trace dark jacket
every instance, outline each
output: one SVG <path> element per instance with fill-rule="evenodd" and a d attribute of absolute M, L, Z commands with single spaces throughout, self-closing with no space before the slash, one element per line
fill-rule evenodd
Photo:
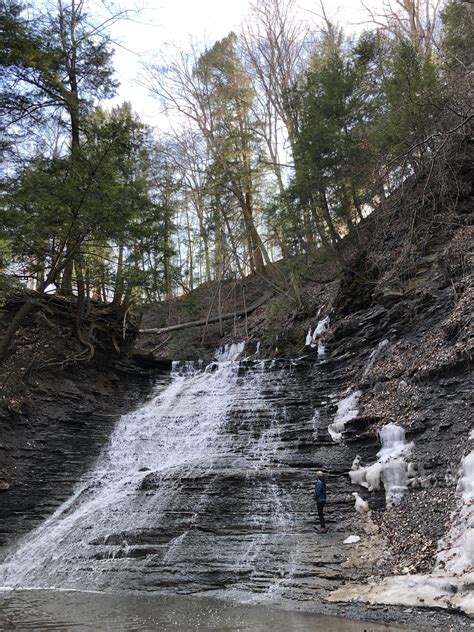
<path fill-rule="evenodd" d="M 314 496 L 317 502 L 326 502 L 326 482 L 320 479 L 317 479 L 314 483 Z"/>

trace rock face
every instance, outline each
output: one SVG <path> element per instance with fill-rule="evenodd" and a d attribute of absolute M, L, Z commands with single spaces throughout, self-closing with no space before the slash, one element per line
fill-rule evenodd
<path fill-rule="evenodd" d="M 110 434 L 119 414 L 134 407 L 148 395 L 153 385 L 167 382 L 170 363 L 156 363 L 148 367 L 145 359 L 111 360 L 99 354 L 92 363 L 75 365 L 64 369 L 48 370 L 29 378 L 30 399 L 27 412 L 1 417 L 0 471 L 3 479 L 0 489 L 0 551 L 5 555 L 5 547 L 44 521 L 72 492 L 80 477 L 93 463 Z"/>
<path fill-rule="evenodd" d="M 128 589 L 190 593 L 212 590 L 220 594 L 314 603 L 349 579 L 361 580 L 371 574 L 385 575 L 401 569 L 425 570 L 431 564 L 437 541 L 449 527 L 449 515 L 455 504 L 456 471 L 470 427 L 467 403 L 469 380 L 463 361 L 438 363 L 439 374 L 422 368 L 423 356 L 413 352 L 417 341 L 446 320 L 445 294 L 441 290 L 427 317 L 419 292 L 405 298 L 408 306 L 396 313 L 377 303 L 336 321 L 325 337 L 327 359 L 319 360 L 316 351 L 296 360 L 252 361 L 209 366 L 207 370 L 191 366 L 176 367 L 171 383 L 159 377 L 155 398 L 125 415 L 115 427 L 107 449 L 76 487 L 75 493 L 1 568 L 2 585 L 48 586 L 110 590 Z M 67 498 L 78 478 L 93 461 L 112 429 L 111 417 L 106 423 L 87 412 L 92 425 L 73 443 L 74 430 L 59 437 L 47 459 L 48 440 L 35 458 L 40 464 L 16 511 L 6 504 L 4 511 L 12 530 L 21 514 L 30 515 L 29 527 Z M 386 512 L 384 489 L 371 492 L 350 483 L 348 473 L 357 454 L 363 464 L 374 463 L 379 447 L 376 429 L 390 422 L 402 423 L 413 446 L 410 457 L 430 485 L 411 487 L 398 506 Z M 320 468 L 327 472 L 328 496 L 326 514 L 329 533 L 319 534 L 312 492 L 313 473 Z M 327 429 L 338 413 L 339 403 L 359 388 L 361 413 L 347 420 L 340 443 L 332 441 Z M 371 517 L 360 516 L 354 509 L 355 490 L 370 504 Z M 72 468 L 66 478 L 55 462 L 67 447 Z M 130 388 L 150 383 L 139 374 L 127 378 Z M 63 398 L 68 420 L 81 412 L 71 413 L 70 393 Z M 362 538 L 353 545 L 342 544 L 350 535 Z M 50 418 L 55 416 L 43 399 L 42 408 Z M 403 354 L 412 354 L 412 365 L 403 360 Z M 411 312 L 410 328 L 402 319 Z M 403 362 L 394 363 L 400 353 Z"/>
<path fill-rule="evenodd" d="M 438 542 L 449 532 L 457 509 L 456 485 L 460 463 L 469 451 L 472 338 L 471 324 L 474 277 L 467 251 L 473 232 L 467 224 L 473 205 L 464 201 L 455 222 L 424 222 L 419 251 L 401 273 L 409 223 L 398 222 L 372 258 L 372 277 L 348 271 L 312 303 L 313 316 L 305 312 L 298 341 L 302 346 L 308 327 L 329 313 L 331 327 L 316 341 L 324 346 L 325 354 L 306 348 L 302 359 L 221 364 L 205 370 L 182 366 L 168 383 L 168 376 L 155 371 L 156 396 L 140 408 L 137 403 L 150 391 L 150 369 L 122 367 L 75 368 L 56 374 L 54 387 L 49 375 L 32 385 L 32 414 L 5 420 L 0 493 L 3 545 L 30 530 L 62 505 L 0 568 L 1 585 L 42 586 L 182 592 L 214 592 L 313 603 L 349 579 L 362 581 L 371 576 L 430 574 Z M 384 488 L 372 492 L 351 483 L 348 473 L 357 455 L 362 467 L 375 463 L 379 449 L 378 430 L 389 423 L 402 427 L 411 446 L 407 468 L 407 490 L 397 505 L 386 511 Z M 327 472 L 328 500 L 326 512 L 329 533 L 319 535 L 310 486 L 317 468 Z M 239 328 L 255 342 L 261 338 L 264 314 L 257 312 Z M 351 492 L 358 492 L 371 509 L 369 517 L 357 514 Z M 358 414 L 343 414 L 341 401 L 351 401 L 358 390 Z M 343 420 L 341 443 L 332 440 L 327 427 Z M 274 341 L 261 347 L 262 351 L 276 354 Z M 117 409 L 129 412 L 115 425 Z M 97 458 L 110 436 L 108 448 Z"/>
<path fill-rule="evenodd" d="M 65 387 L 60 410 L 47 384 L 41 384 L 37 402 L 44 434 L 37 450 L 22 448 L 24 489 L 13 486 L 3 493 L 4 539 L 11 538 L 25 514 L 24 533 L 64 502 L 58 513 L 37 530 L 1 567 L 1 585 L 46 586 L 111 590 L 128 589 L 190 593 L 213 590 L 220 594 L 305 603 L 319 602 L 348 579 L 362 580 L 370 575 L 430 571 L 438 539 L 450 528 L 450 512 L 455 508 L 457 468 L 466 448 L 470 425 L 468 402 L 469 380 L 464 352 L 451 354 L 437 343 L 438 332 L 449 331 L 450 287 L 440 285 L 428 301 L 424 291 L 407 292 L 400 309 L 374 303 L 335 321 L 323 339 L 328 352 L 323 360 L 309 350 L 298 360 L 253 361 L 210 366 L 206 371 L 188 365 L 176 369 L 170 385 L 167 377 L 158 377 L 156 396 L 140 408 L 126 396 L 134 390 L 141 396 L 149 390 L 149 375 L 140 371 L 120 378 L 115 368 L 110 406 L 130 409 L 115 427 L 106 452 L 92 465 L 112 429 L 114 418 L 91 414 L 94 402 L 105 397 L 101 386 L 92 400 L 77 393 L 80 374 Z M 386 512 L 384 489 L 371 492 L 350 483 L 348 473 L 357 454 L 364 465 L 374 463 L 380 447 L 376 430 L 389 422 L 404 426 L 407 440 L 414 443 L 410 456 L 420 485 L 410 487 L 398 506 Z M 320 468 L 327 472 L 328 498 L 326 513 L 329 533 L 319 534 L 311 491 L 314 472 Z M 360 413 L 346 421 L 340 444 L 332 440 L 327 430 L 338 414 L 338 403 L 360 389 Z M 369 504 L 371 517 L 360 516 L 354 509 L 353 492 L 358 492 Z M 362 538 L 352 545 L 342 544 L 350 535 Z M 131 390 L 118 395 L 125 381 Z"/>
<path fill-rule="evenodd" d="M 341 376 L 336 364 L 321 365 L 308 358 L 297 361 L 225 363 L 204 370 L 189 366 L 175 369 L 172 382 L 142 407 L 124 416 L 116 427 L 107 448 L 72 496 L 2 567 L 2 585 L 116 590 L 120 589 L 159 590 L 188 593 L 212 590 L 267 594 L 295 600 L 310 600 L 339 585 L 346 574 L 347 549 L 341 543 L 355 531 L 362 531 L 363 519 L 354 510 L 348 471 L 355 449 L 369 460 L 379 448 L 376 442 L 365 437 L 361 444 L 334 444 L 326 430 L 336 411 Z M 327 471 L 328 501 L 326 513 L 329 533 L 320 535 L 311 487 L 316 469 Z"/>

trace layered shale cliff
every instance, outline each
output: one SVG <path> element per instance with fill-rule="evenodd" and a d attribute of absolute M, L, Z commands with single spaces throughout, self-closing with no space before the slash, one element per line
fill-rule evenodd
<path fill-rule="evenodd" d="M 3 363 L 1 371 L 0 432 L 0 549 L 4 556 L 6 547 L 39 524 L 70 496 L 79 478 L 93 463 L 110 434 L 119 415 L 137 406 L 161 380 L 166 383 L 171 363 L 151 360 L 137 355 L 118 354 L 110 345 L 99 348 L 92 359 L 84 360 L 84 347 L 72 334 L 70 320 L 49 314 L 46 318 L 42 309 L 36 309 L 18 331 L 9 358 Z M 6 306 L 1 325 L 5 326 L 11 312 Z"/>
<path fill-rule="evenodd" d="M 427 197 L 427 180 L 409 182 L 360 225 L 358 239 L 346 240 L 344 268 L 337 270 L 324 258 L 309 265 L 297 293 L 280 293 L 249 315 L 221 325 L 189 329 L 174 335 L 142 337 L 142 349 L 197 359 L 225 343 L 245 341 L 244 361 L 177 365 L 171 377 L 156 368 L 151 380 L 157 385 L 151 400 L 137 405 L 150 390 L 150 369 L 108 359 L 94 366 L 83 364 L 30 378 L 31 404 L 27 412 L 4 414 L 4 478 L 10 485 L 1 495 L 4 543 L 40 522 L 65 500 L 78 480 L 74 496 L 8 560 L 0 572 L 5 585 L 208 593 L 236 599 L 244 598 L 333 613 L 419 622 L 429 627 L 462 629 L 471 623 L 442 613 L 405 615 L 398 609 L 356 612 L 351 604 L 329 602 L 334 590 L 354 585 L 378 582 L 390 575 L 429 575 L 435 567 L 437 547 L 455 525 L 463 502 L 456 490 L 461 462 L 472 448 L 470 407 L 471 317 L 473 286 L 472 247 L 472 157 L 468 146 L 455 164 L 452 188 L 431 186 Z M 380 429 L 392 424 L 403 430 L 409 447 L 403 455 L 410 481 L 393 506 L 386 493 L 388 478 L 372 490 L 352 482 L 348 472 L 380 461 Z M 327 472 L 329 533 L 319 534 L 311 490 L 316 469 Z M 166 305 L 147 311 L 146 327 L 167 325 L 164 315 L 179 313 L 179 305 Z M 252 278 L 246 283 L 248 303 L 267 290 Z M 359 493 L 371 512 L 363 515 L 355 511 L 353 492 Z M 459 607 L 448 595 L 436 604 L 445 609 Z M 131 411 L 115 424 L 117 409 Z M 101 457 L 93 463 L 110 434 L 109 442 Z M 57 546 L 52 560 L 51 539 Z"/>

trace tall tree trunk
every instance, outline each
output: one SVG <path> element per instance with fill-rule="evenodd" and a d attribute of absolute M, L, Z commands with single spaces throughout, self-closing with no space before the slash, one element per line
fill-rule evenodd
<path fill-rule="evenodd" d="M 245 277 L 244 271 L 242 267 L 238 250 L 231 228 L 229 220 L 226 213 L 224 217 L 229 237 L 231 243 L 231 247 L 237 269 L 241 278 Z"/>
<path fill-rule="evenodd" d="M 194 266 L 193 247 L 193 243 L 190 223 L 189 216 L 189 209 L 186 203 L 185 210 L 186 223 L 187 239 L 187 252 L 188 254 L 187 259 L 189 274 L 189 288 L 191 292 L 194 288 Z"/>
<path fill-rule="evenodd" d="M 68 261 L 64 268 L 61 278 L 60 286 L 57 293 L 61 296 L 68 297 L 72 297 L 72 289 L 73 267 L 73 259 L 68 257 L 68 254 L 66 257 Z"/>
<path fill-rule="evenodd" d="M 364 219 L 361 207 L 356 189 L 354 182 L 351 179 L 351 190 L 353 201 L 353 203 L 360 222 Z"/>
<path fill-rule="evenodd" d="M 0 362 L 6 358 L 8 350 L 19 327 L 28 314 L 30 313 L 33 307 L 33 301 L 27 300 L 18 311 L 8 326 L 0 343 Z"/>
<path fill-rule="evenodd" d="M 114 294 L 112 302 L 112 305 L 115 310 L 119 310 L 118 309 L 122 300 L 124 288 L 123 271 L 124 247 L 123 242 L 120 242 L 118 251 L 117 266 L 115 281 Z"/>
<path fill-rule="evenodd" d="M 74 266 L 76 274 L 77 298 L 76 330 L 78 339 L 87 344 L 90 342 L 87 338 L 85 341 L 83 337 L 82 326 L 83 324 L 86 305 L 86 301 L 85 286 L 83 268 L 81 257 L 78 255 L 74 261 Z"/>
<path fill-rule="evenodd" d="M 329 206 L 327 201 L 326 192 L 324 189 L 320 189 L 319 194 L 320 207 L 322 211 L 323 218 L 329 232 L 331 243 L 330 251 L 334 254 L 339 263 L 343 264 L 344 262 L 340 246 L 341 238 L 336 230 L 330 214 Z"/>

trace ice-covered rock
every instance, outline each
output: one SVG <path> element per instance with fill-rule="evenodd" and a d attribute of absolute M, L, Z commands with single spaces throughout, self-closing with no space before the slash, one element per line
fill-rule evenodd
<path fill-rule="evenodd" d="M 326 316 L 325 318 L 318 322 L 316 326 L 312 335 L 312 339 L 313 343 L 316 343 L 317 339 L 324 333 L 326 332 L 329 327 L 329 316 Z"/>
<path fill-rule="evenodd" d="M 361 467 L 361 459 L 360 455 L 356 455 L 356 456 L 353 461 L 351 468 L 351 471 L 359 470 Z"/>
<path fill-rule="evenodd" d="M 405 442 L 405 432 L 403 428 L 391 422 L 378 431 L 382 446 L 377 455 L 379 460 L 368 466 L 362 466 L 358 457 L 354 461 L 349 476 L 353 484 L 357 484 L 371 491 L 378 490 L 383 482 L 386 496 L 386 504 L 388 508 L 399 503 L 407 489 L 408 477 L 408 467 L 404 458 L 411 450 L 414 444 Z"/>
<path fill-rule="evenodd" d="M 407 465 L 405 461 L 405 456 L 413 449 L 413 443 L 407 443 L 405 439 L 405 431 L 401 426 L 391 423 L 385 426 L 379 431 L 382 447 L 378 453 L 380 468 L 380 474 L 384 485 L 386 498 L 386 504 L 388 508 L 399 503 L 407 489 Z"/>
<path fill-rule="evenodd" d="M 318 341 L 317 351 L 318 357 L 319 358 L 324 358 L 326 355 L 326 348 L 324 344 L 320 341 Z"/>
<path fill-rule="evenodd" d="M 461 502 L 459 510 L 451 529 L 443 540 L 439 544 L 435 568 L 456 575 L 461 575 L 474 569 L 474 450 L 473 450 L 462 460 L 460 475 L 456 490 Z"/>
<path fill-rule="evenodd" d="M 315 328 L 313 332 L 311 330 L 311 326 L 308 330 L 305 341 L 305 347 L 318 348 L 318 357 L 324 357 L 326 352 L 325 348 L 320 339 L 321 336 L 326 332 L 329 327 L 329 316 L 327 316 L 317 323 Z"/>
<path fill-rule="evenodd" d="M 452 527 L 443 539 L 439 542 L 435 566 L 432 573 L 424 575 L 412 575 L 407 572 L 403 575 L 386 578 L 374 584 L 345 586 L 328 595 L 328 601 L 341 601 L 356 600 L 374 604 L 389 604 L 418 607 L 447 608 L 459 609 L 469 615 L 474 615 L 474 597 L 472 591 L 474 579 L 474 449 L 469 454 L 462 460 L 456 492 L 459 498 L 459 503 Z M 392 429 L 383 435 L 385 440 L 383 447 L 385 458 L 389 453 L 398 454 L 398 459 L 402 458 L 407 449 L 400 434 Z M 350 474 L 361 471 L 360 461 L 356 456 Z M 415 473 L 415 469 L 406 467 L 410 474 Z"/>
<path fill-rule="evenodd" d="M 358 407 L 357 409 L 358 400 L 362 392 L 357 390 L 352 392 L 346 397 L 339 401 L 336 414 L 332 423 L 328 427 L 328 431 L 333 441 L 340 441 L 345 427 L 346 423 L 358 416 Z"/>
<path fill-rule="evenodd" d="M 362 515 L 363 515 L 369 511 L 369 506 L 367 502 L 356 492 L 351 493 L 355 498 L 355 504 L 354 506 L 356 511 Z"/>

